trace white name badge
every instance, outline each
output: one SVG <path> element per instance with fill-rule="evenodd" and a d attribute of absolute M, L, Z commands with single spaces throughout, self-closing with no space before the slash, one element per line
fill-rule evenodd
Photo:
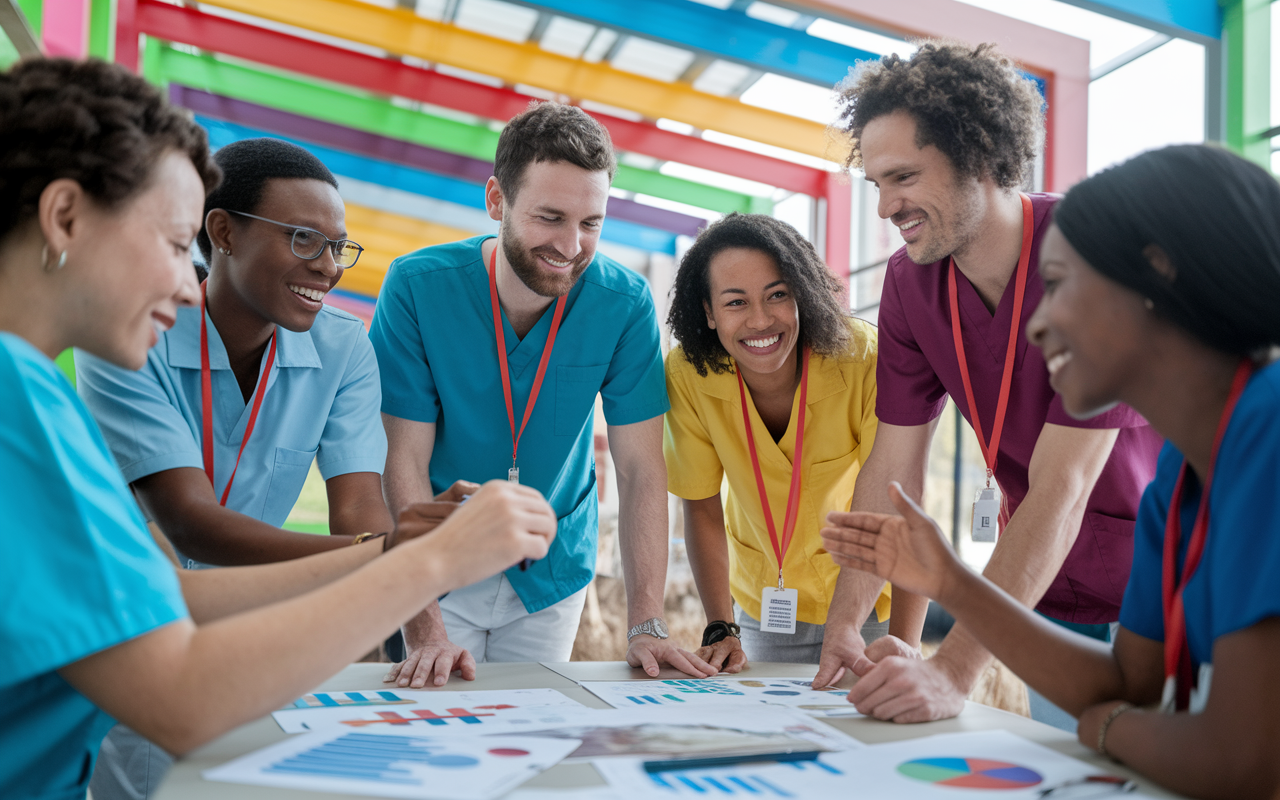
<path fill-rule="evenodd" d="M 762 597 L 760 627 L 762 631 L 777 633 L 794 634 L 796 630 L 798 592 L 794 589 L 781 589 L 774 587 L 764 587 Z"/>
<path fill-rule="evenodd" d="M 520 480 L 519 479 L 520 472 L 518 467 L 513 467 L 508 469 L 508 481 L 512 483 L 519 484 Z"/>
<path fill-rule="evenodd" d="M 979 489 L 973 507 L 972 530 L 972 539 L 976 542 L 995 542 L 997 538 L 1001 501 L 1000 492 L 996 487 Z"/>

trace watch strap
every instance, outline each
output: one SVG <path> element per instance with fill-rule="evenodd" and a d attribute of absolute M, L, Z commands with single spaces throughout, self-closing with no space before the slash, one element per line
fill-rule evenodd
<path fill-rule="evenodd" d="M 734 623 L 721 620 L 717 620 L 709 623 L 704 630 L 702 640 L 702 646 L 708 646 L 729 637 L 740 638 L 740 626 Z"/>

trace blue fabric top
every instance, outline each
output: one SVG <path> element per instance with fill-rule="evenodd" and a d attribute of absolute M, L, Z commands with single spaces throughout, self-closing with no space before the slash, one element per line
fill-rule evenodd
<path fill-rule="evenodd" d="M 561 521 L 548 557 L 532 564 L 526 573 L 511 569 L 506 574 L 528 611 L 538 611 L 582 589 L 594 575 L 598 521 L 593 452 L 593 417 L 596 394 L 602 395 L 605 418 L 610 425 L 625 425 L 661 416 L 668 408 L 656 317 L 650 292 L 642 277 L 599 254 L 571 289 L 538 401 L 519 443 L 520 482 L 544 493 Z M 381 367 L 384 412 L 397 418 L 437 424 L 430 466 L 433 489 L 440 493 L 459 478 L 478 482 L 505 478 L 511 465 L 511 431 L 504 402 L 487 271 L 481 255 L 482 236 L 425 249 L 397 258 L 383 283 L 370 333 Z M 503 316 L 516 422 L 521 422 L 553 316 L 551 305 L 522 341 Z"/>
<path fill-rule="evenodd" d="M 243 455 L 226 506 L 274 526 L 282 526 L 296 502 L 313 460 L 325 479 L 353 472 L 382 473 L 386 457 L 386 439 L 379 412 L 381 393 L 377 361 L 360 319 L 325 305 L 308 332 L 293 332 L 277 327 L 277 354 L 258 419 Z M 200 330 L 200 310 L 196 307 L 179 308 L 175 326 L 161 336 L 140 372 L 125 370 L 82 352 L 76 352 L 77 390 L 96 419 L 127 482 L 169 469 L 188 467 L 203 469 Z M 215 494 L 220 497 L 234 467 L 251 409 L 241 392 L 216 326 L 209 319 L 208 328 L 213 404 Z"/>
<path fill-rule="evenodd" d="M 0 777 L 0 797 L 10 800 L 25 798 L 84 798 L 100 741 L 114 721 L 60 677 L 56 669 L 188 615 L 174 569 L 156 545 L 93 420 L 56 364 L 21 338 L 0 331 L 0 406 L 5 410 L 0 427 L 0 513 L 10 534 L 0 566 Z"/>
<path fill-rule="evenodd" d="M 1208 534 L 1202 561 L 1183 592 L 1188 638 L 1193 664 L 1210 664 L 1215 640 L 1280 614 L 1280 456 L 1280 362 L 1258 371 L 1251 379 L 1239 401 L 1220 446 L 1212 488 Z M 1161 580 L 1166 514 L 1184 456 L 1169 443 L 1160 454 L 1156 477 L 1142 497 L 1136 527 L 1133 565 L 1119 620 L 1125 628 L 1150 639 L 1164 641 Z M 1180 572 L 1201 498 L 1200 483 L 1189 472 L 1181 512 Z"/>

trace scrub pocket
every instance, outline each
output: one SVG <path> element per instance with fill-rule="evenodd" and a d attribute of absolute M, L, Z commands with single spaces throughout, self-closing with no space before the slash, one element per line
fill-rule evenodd
<path fill-rule="evenodd" d="M 555 415 L 554 433 L 558 436 L 578 436 L 585 426 L 592 423 L 595 401 L 608 370 L 609 364 L 589 366 L 558 366 L 556 376 Z"/>
<path fill-rule="evenodd" d="M 295 505 L 305 482 L 312 463 L 315 459 L 318 448 L 308 451 L 277 447 L 260 520 L 276 526 L 282 525 Z"/>

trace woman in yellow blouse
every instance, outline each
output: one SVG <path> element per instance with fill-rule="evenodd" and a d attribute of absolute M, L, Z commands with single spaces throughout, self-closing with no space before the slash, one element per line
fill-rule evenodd
<path fill-rule="evenodd" d="M 669 491 L 683 499 L 686 548 L 708 620 L 699 656 L 728 672 L 738 672 L 748 660 L 818 663 L 836 659 L 851 669 L 868 641 L 888 633 L 890 586 L 852 571 L 842 573 L 823 548 L 819 531 L 828 512 L 848 510 L 858 469 L 872 448 L 876 427 L 876 334 L 873 325 L 851 318 L 838 298 L 842 287 L 811 246 L 791 226 L 767 216 L 732 214 L 704 231 L 683 259 L 676 278 L 669 324 L 678 343 L 666 360 L 666 376 L 671 408 L 666 417 L 664 445 Z M 853 623 L 840 630 L 825 631 L 832 600 Z M 918 617 L 913 632 L 894 630 L 894 634 L 918 646 Z"/>

